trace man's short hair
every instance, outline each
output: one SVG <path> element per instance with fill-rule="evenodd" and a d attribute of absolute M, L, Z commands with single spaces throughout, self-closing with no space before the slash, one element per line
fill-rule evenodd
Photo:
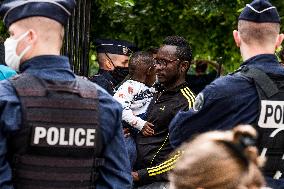
<path fill-rule="evenodd" d="M 190 63 L 192 59 L 192 50 L 189 44 L 183 37 L 177 36 L 167 36 L 163 42 L 164 45 L 168 45 L 177 46 L 177 50 L 176 54 L 177 58 L 181 60 L 182 61 L 188 61 Z"/>
<path fill-rule="evenodd" d="M 239 20 L 238 25 L 238 30 L 242 39 L 246 44 L 250 45 L 254 44 L 255 45 L 265 45 L 270 43 L 274 43 L 276 38 L 280 31 L 280 24 L 278 23 L 259 23 L 243 20 Z"/>

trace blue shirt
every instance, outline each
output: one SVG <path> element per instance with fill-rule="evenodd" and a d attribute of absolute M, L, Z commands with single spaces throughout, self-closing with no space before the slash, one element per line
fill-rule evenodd
<path fill-rule="evenodd" d="M 0 80 L 8 79 L 8 78 L 13 76 L 16 75 L 16 72 L 10 68 L 4 65 L 0 65 Z"/>
<path fill-rule="evenodd" d="M 179 112 L 170 124 L 170 142 L 175 148 L 183 142 L 187 140 L 192 136 L 197 134 L 212 130 L 225 130 L 230 129 L 239 124 L 252 124 L 257 121 L 259 114 L 259 98 L 254 83 L 249 79 L 244 77 L 239 74 L 231 74 L 217 79 L 205 88 L 196 98 L 196 103 L 197 101 L 199 106 L 186 112 Z M 284 68 L 278 61 L 276 56 L 272 54 L 264 54 L 262 55 L 258 55 L 249 59 L 242 64 L 242 66 L 255 67 L 267 73 L 282 75 L 284 75 Z"/>
<path fill-rule="evenodd" d="M 132 182 L 131 171 L 124 140 L 121 124 L 121 106 L 109 95 L 101 88 L 97 86 L 99 99 L 100 123 L 104 148 L 105 165 L 99 169 L 99 179 L 96 188 L 99 189 L 120 189 L 131 188 Z M 11 181 L 11 169 L 5 157 L 7 152 L 7 136 L 11 133 L 20 129 L 21 127 L 21 113 L 20 102 L 9 80 L 0 81 L 0 153 L 0 189 L 12 189 L 13 187 Z M 59 56 L 39 56 L 27 61 L 20 66 L 20 73 L 27 73 L 43 79 L 66 81 L 71 81 L 75 79 L 75 75 L 70 68 L 68 58 Z"/>

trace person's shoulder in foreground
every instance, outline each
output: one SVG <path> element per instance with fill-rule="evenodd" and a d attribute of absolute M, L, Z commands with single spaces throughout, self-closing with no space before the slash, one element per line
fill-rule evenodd
<path fill-rule="evenodd" d="M 32 189 L 43 186 L 55 188 L 59 185 L 66 187 L 71 185 L 88 186 L 96 186 L 96 188 L 131 188 L 130 164 L 126 160 L 126 154 L 121 125 L 121 107 L 102 89 L 92 83 L 75 77 L 71 71 L 68 61 L 59 62 L 64 58 L 59 56 L 62 42 L 63 27 L 67 22 L 75 5 L 75 1 L 66 0 L 60 1 L 5 1 L 2 5 L 0 11 L 1 15 L 5 15 L 4 22 L 8 28 L 11 35 L 5 42 L 5 48 L 9 58 L 6 64 L 18 71 L 21 63 L 26 68 L 24 73 L 9 81 L 0 82 L 1 93 L 0 97 L 1 115 L 0 146 L 0 163 L 1 161 L 0 184 L 1 188 L 10 188 L 29 185 Z M 11 149 L 15 149 L 13 145 L 17 144 L 22 137 L 26 137 L 23 126 L 33 127 L 32 144 L 21 143 L 17 148 L 33 145 L 32 150 L 22 154 L 18 152 L 13 155 Z M 79 162 L 71 158 L 82 156 L 75 150 L 82 150 L 82 154 L 91 152 L 91 156 L 86 156 L 83 161 Z M 21 161 L 17 163 L 13 160 L 9 165 L 6 156 L 8 152 Z M 95 94 L 96 87 L 99 107 L 91 107 L 85 102 L 96 103 L 96 97 L 90 95 Z M 99 148 L 103 148 L 100 154 L 105 161 L 97 162 L 96 150 L 100 152 Z M 22 79 L 37 83 L 33 86 L 27 82 L 19 88 L 17 81 L 28 81 Z M 103 143 L 96 143 L 96 146 L 88 149 L 82 145 L 83 141 L 86 146 L 94 143 L 93 139 Z M 42 88 L 48 93 L 53 95 L 40 96 L 42 85 L 47 86 Z M 43 138 L 47 136 L 46 143 L 36 142 L 35 138 Z M 92 114 L 96 114 L 90 120 L 79 117 Z M 70 101 L 70 97 L 81 100 L 82 104 Z M 74 173 L 83 167 L 87 168 L 78 174 Z M 60 141 L 56 149 L 54 146 L 53 141 Z M 45 41 L 45 36 L 52 36 L 51 40 Z M 27 173 L 27 166 L 30 174 L 21 174 L 21 170 Z M 17 177 L 12 179 L 11 169 Z M 7 140 L 12 143 L 7 150 Z M 35 174 L 35 167 L 38 167 L 39 173 Z M 53 59 L 48 55 L 40 56 L 42 54 L 52 54 Z M 87 86 L 91 86 L 84 91 L 79 91 Z M 67 114 L 61 113 L 57 110 L 64 110 Z M 46 126 L 51 123 L 55 123 L 52 127 Z M 19 165 L 25 162 L 26 168 Z M 63 132 L 70 135 L 65 138 Z M 71 168 L 66 173 L 66 166 Z M 41 162 L 42 157 L 48 161 Z M 67 128 L 63 124 L 70 123 Z M 94 130 L 102 132 L 94 134 Z M 102 140 L 93 136 L 101 136 Z M 43 145 L 46 149 L 42 149 L 39 145 Z M 66 115 L 69 119 L 62 120 Z M 13 137 L 16 133 L 20 138 Z M 40 123 L 33 121 L 40 119 Z M 69 142 L 65 148 L 67 138 Z M 72 164 L 73 160 L 79 164 Z M 60 135 L 53 134 L 59 131 Z M 56 176 L 59 171 L 61 176 Z M 29 102 L 33 104 L 31 109 Z M 43 177 L 46 173 L 49 177 Z M 72 183 L 66 182 L 71 179 Z M 41 22 L 40 26 L 36 21 Z M 74 104 L 78 109 L 73 108 Z M 50 135 L 55 136 L 50 139 Z M 43 155 L 39 158 L 39 153 Z M 22 115 L 25 120 L 23 123 Z M 38 112 L 34 111 L 36 107 Z M 32 98 L 34 94 L 36 98 Z M 82 95 L 75 95 L 77 93 Z"/>

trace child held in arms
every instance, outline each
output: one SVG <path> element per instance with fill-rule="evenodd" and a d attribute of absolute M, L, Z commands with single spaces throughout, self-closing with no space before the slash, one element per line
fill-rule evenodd
<path fill-rule="evenodd" d="M 154 130 L 151 128 L 155 125 L 146 121 L 145 122 L 146 111 L 153 97 L 155 90 L 152 86 L 155 81 L 155 73 L 154 60 L 152 54 L 147 52 L 136 52 L 131 56 L 129 64 L 129 79 L 124 82 L 118 89 L 114 95 L 114 97 L 122 106 L 123 110 L 122 117 L 124 128 L 127 127 L 131 131 L 129 135 L 125 138 L 128 149 L 130 160 L 133 166 L 136 159 L 136 145 L 134 141 L 135 131 L 141 132 L 145 136 L 150 136 L 154 134 Z"/>

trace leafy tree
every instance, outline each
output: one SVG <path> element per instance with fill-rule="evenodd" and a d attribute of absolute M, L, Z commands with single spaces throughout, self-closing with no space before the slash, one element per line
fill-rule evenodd
<path fill-rule="evenodd" d="M 195 59 L 204 59 L 215 60 L 219 57 L 223 57 L 225 67 L 227 71 L 232 71 L 238 67 L 241 60 L 239 49 L 235 46 L 232 35 L 232 31 L 237 28 L 237 19 L 242 9 L 251 0 L 154 0 L 150 1 L 144 0 L 92 0 L 91 27 L 91 42 L 96 38 L 109 38 L 129 40 L 136 43 L 141 49 L 145 50 L 151 47 L 159 47 L 165 37 L 171 35 L 179 35 L 184 37 L 191 43 L 193 50 Z M 91 51 L 90 58 L 91 66 L 90 75 L 94 74 L 98 68 L 96 60 L 94 45 L 91 43 Z M 277 8 L 282 20 L 284 19 L 284 1 L 270 0 Z M 0 22 L 0 36 L 6 35 L 6 31 L 3 26 L 3 22 Z"/>
<path fill-rule="evenodd" d="M 134 1 L 126 0 L 107 0 L 96 0 L 93 6 L 92 38 L 110 38 L 123 39 L 135 42 L 142 49 L 147 49 L 150 47 L 159 47 L 165 37 L 171 35 L 179 35 L 185 37 L 191 44 L 194 51 L 194 55 L 196 59 L 200 58 L 214 60 L 221 56 L 225 63 L 224 65 L 227 71 L 232 71 L 238 67 L 241 60 L 239 50 L 235 46 L 232 35 L 232 31 L 237 27 L 237 19 L 243 7 L 251 1 L 239 0 L 158 0 L 153 1 L 139 0 Z M 284 11 L 284 3 L 275 0 L 271 2 L 277 7 L 280 14 L 283 19 Z"/>

